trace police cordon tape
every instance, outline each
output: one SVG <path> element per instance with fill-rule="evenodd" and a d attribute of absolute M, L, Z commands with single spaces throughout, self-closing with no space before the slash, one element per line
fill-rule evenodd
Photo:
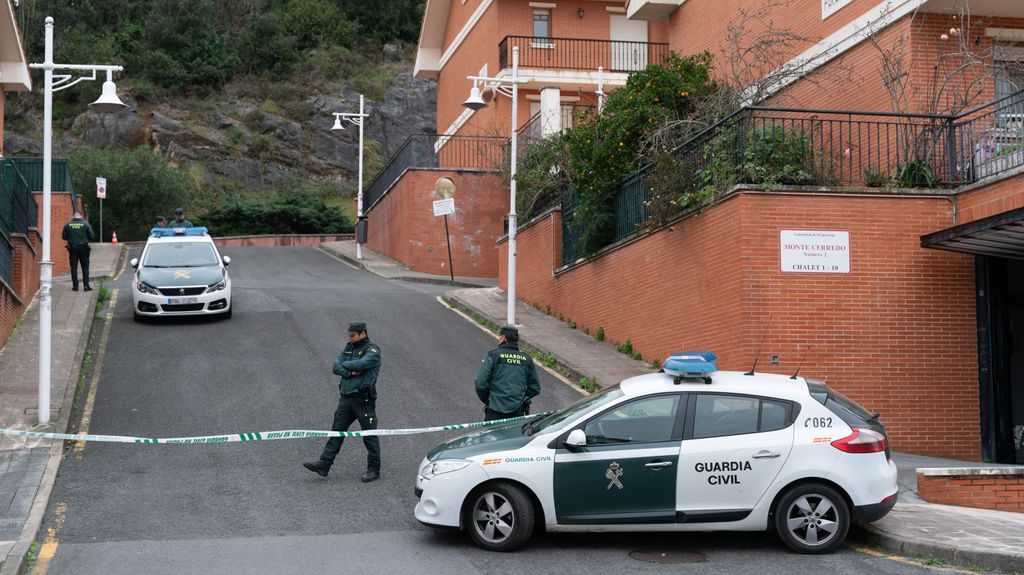
<path fill-rule="evenodd" d="M 380 429 L 360 431 L 343 431 L 293 430 L 254 432 L 220 435 L 172 438 L 150 438 L 126 436 L 42 432 L 6 429 L 0 428 L 0 435 L 7 435 L 31 438 L 118 443 L 153 444 L 200 444 L 278 440 L 285 439 L 412 435 L 436 432 L 484 427 L 525 420 L 550 413 L 545 412 L 523 416 L 496 420 L 418 428 L 394 429 Z"/>

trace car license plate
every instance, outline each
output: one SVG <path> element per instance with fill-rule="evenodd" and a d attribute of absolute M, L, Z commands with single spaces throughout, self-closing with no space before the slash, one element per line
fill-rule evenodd
<path fill-rule="evenodd" d="M 181 304 L 193 304 L 198 303 L 198 297 L 181 297 L 177 298 L 168 298 L 168 304 L 172 305 Z"/>

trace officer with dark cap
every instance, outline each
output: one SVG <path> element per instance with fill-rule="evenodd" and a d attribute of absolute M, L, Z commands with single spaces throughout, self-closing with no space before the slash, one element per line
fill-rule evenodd
<path fill-rule="evenodd" d="M 540 384 L 537 370 L 532 358 L 518 347 L 519 334 L 516 326 L 506 325 L 501 328 L 499 334 L 499 347 L 488 352 L 478 370 L 475 381 L 476 394 L 485 405 L 485 421 L 522 416 L 526 414 L 530 400 L 540 394 Z"/>
<path fill-rule="evenodd" d="M 184 212 L 183 208 L 179 207 L 174 210 L 174 217 L 175 219 L 171 222 L 169 227 L 174 228 L 189 228 L 193 226 L 191 222 L 184 217 Z"/>
<path fill-rule="evenodd" d="M 84 291 L 91 291 L 89 272 L 89 262 L 91 250 L 89 243 L 93 240 L 93 230 L 88 222 L 83 220 L 82 214 L 76 210 L 73 214 L 73 218 L 64 225 L 62 232 L 62 239 L 66 241 L 66 247 L 69 253 L 72 283 L 72 291 L 79 291 L 79 282 L 78 269 L 81 265 L 82 277 L 84 285 Z"/>
<path fill-rule="evenodd" d="M 365 322 L 353 322 L 348 327 L 349 342 L 333 364 L 333 374 L 340 376 L 340 397 L 331 429 L 335 431 L 347 431 L 354 421 L 358 420 L 363 431 L 377 429 L 378 423 L 375 411 L 376 383 L 381 363 L 381 347 L 369 339 Z M 303 466 L 325 478 L 343 444 L 343 437 L 332 437 L 328 441 L 318 462 L 303 462 Z M 379 438 L 375 436 L 364 436 L 363 441 L 367 451 L 367 470 L 361 477 L 362 483 L 380 479 L 380 453 Z"/>
<path fill-rule="evenodd" d="M 163 228 L 168 227 L 168 223 L 165 217 L 161 215 L 156 217 L 154 227 L 158 227 Z"/>

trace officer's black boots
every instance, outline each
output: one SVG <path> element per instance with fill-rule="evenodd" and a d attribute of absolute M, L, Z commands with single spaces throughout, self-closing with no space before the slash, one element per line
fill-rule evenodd
<path fill-rule="evenodd" d="M 321 461 L 314 462 L 304 462 L 303 465 L 305 468 L 323 477 L 327 477 L 330 467 L 330 466 L 325 464 Z"/>
<path fill-rule="evenodd" d="M 380 479 L 380 474 L 379 470 L 373 469 L 369 469 L 361 476 L 360 480 L 364 483 L 374 481 Z"/>

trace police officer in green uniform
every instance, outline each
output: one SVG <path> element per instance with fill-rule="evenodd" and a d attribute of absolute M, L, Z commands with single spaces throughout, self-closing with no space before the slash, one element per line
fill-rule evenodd
<path fill-rule="evenodd" d="M 64 225 L 62 232 L 62 239 L 66 241 L 66 247 L 69 253 L 73 291 L 78 291 L 79 287 L 78 267 L 81 266 L 82 276 L 85 291 L 91 291 L 89 275 L 89 260 L 91 249 L 89 243 L 93 238 L 93 230 L 88 222 L 84 221 L 80 212 L 75 211 L 71 220 Z"/>
<path fill-rule="evenodd" d="M 537 370 L 532 358 L 518 347 L 518 330 L 515 326 L 506 325 L 501 328 L 499 334 L 499 347 L 488 352 L 478 370 L 475 381 L 476 394 L 485 405 L 485 421 L 522 416 L 526 414 L 530 400 L 541 392 Z"/>
<path fill-rule="evenodd" d="M 331 429 L 335 431 L 347 431 L 353 422 L 358 420 L 363 431 L 377 429 L 378 423 L 375 411 L 376 383 L 381 363 L 381 348 L 369 339 L 365 323 L 355 322 L 350 324 L 348 330 L 349 342 L 333 364 L 333 373 L 340 376 L 340 397 Z M 303 462 L 303 466 L 325 478 L 343 444 L 343 437 L 332 437 L 328 441 L 318 462 Z M 368 453 L 366 471 L 361 477 L 362 483 L 380 479 L 380 455 L 379 438 L 375 436 L 362 437 Z"/>
<path fill-rule="evenodd" d="M 184 217 L 184 212 L 183 208 L 175 208 L 174 215 L 175 219 L 171 222 L 169 227 L 174 228 L 189 228 L 193 226 L 191 222 Z"/>

